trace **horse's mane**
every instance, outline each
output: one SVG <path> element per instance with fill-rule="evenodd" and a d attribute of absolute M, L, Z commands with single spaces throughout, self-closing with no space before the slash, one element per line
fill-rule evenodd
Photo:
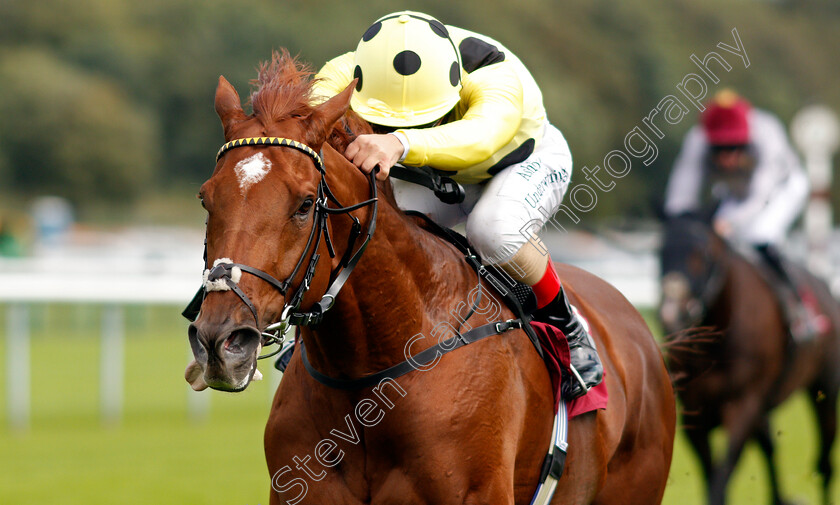
<path fill-rule="evenodd" d="M 265 126 L 293 117 L 308 117 L 322 98 L 313 94 L 314 72 L 310 65 L 291 55 L 285 48 L 279 51 L 273 51 L 271 60 L 260 64 L 257 78 L 250 82 L 256 88 L 249 97 L 254 116 L 260 119 Z M 372 132 L 370 125 L 363 119 L 350 110 L 335 126 L 326 141 L 339 152 L 343 153 L 349 143 L 359 134 Z"/>

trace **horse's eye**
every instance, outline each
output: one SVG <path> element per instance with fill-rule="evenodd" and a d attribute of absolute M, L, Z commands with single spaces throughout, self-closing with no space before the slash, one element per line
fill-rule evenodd
<path fill-rule="evenodd" d="M 301 216 L 308 214 L 311 209 L 313 205 L 313 199 L 311 198 L 307 198 L 301 205 L 297 211 L 297 214 Z"/>

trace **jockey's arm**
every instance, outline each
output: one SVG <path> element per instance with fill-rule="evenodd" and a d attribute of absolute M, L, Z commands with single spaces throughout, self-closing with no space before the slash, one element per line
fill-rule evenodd
<path fill-rule="evenodd" d="M 464 114 L 457 120 L 433 128 L 397 130 L 407 137 L 409 149 L 404 161 L 405 165 L 420 166 L 425 165 L 444 170 L 458 170 L 468 168 L 486 160 L 511 141 L 519 128 L 523 113 L 523 90 L 522 85 L 512 65 L 506 61 L 478 69 L 464 76 L 461 102 L 455 107 Z"/>
<path fill-rule="evenodd" d="M 763 211 L 756 215 L 754 219 L 748 222 L 744 229 L 743 239 L 747 242 L 753 244 L 776 243 L 780 242 L 784 239 L 787 232 L 801 212 L 807 200 L 809 191 L 809 183 L 804 173 L 798 172 L 792 172 L 778 187 L 768 199 Z"/>
<path fill-rule="evenodd" d="M 704 160 L 708 146 L 702 131 L 699 127 L 694 127 L 689 131 L 684 140 L 679 154 L 675 162 L 667 185 L 664 208 L 666 216 L 675 216 L 685 212 L 700 210 L 700 196 L 704 181 Z"/>

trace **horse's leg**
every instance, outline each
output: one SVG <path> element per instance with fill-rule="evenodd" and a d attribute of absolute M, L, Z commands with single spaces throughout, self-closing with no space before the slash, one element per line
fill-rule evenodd
<path fill-rule="evenodd" d="M 746 443 L 752 436 L 761 417 L 762 403 L 761 398 L 758 392 L 753 392 L 741 401 L 728 404 L 724 411 L 723 424 L 728 436 L 728 447 L 724 458 L 713 470 L 709 491 L 709 505 L 723 505 L 725 501 L 725 495 L 728 482 Z"/>
<path fill-rule="evenodd" d="M 684 431 L 699 460 L 704 476 L 707 487 L 710 486 L 712 474 L 712 457 L 709 439 L 709 435 L 711 428 L 707 423 L 699 418 L 691 417 L 684 417 L 683 422 L 685 426 Z"/>
<path fill-rule="evenodd" d="M 771 482 L 772 498 L 774 505 L 783 505 L 786 503 L 781 498 L 780 487 L 774 459 L 774 445 L 772 440 L 769 419 L 765 416 L 759 424 L 754 435 L 755 440 L 757 441 L 765 457 L 769 477 Z"/>
<path fill-rule="evenodd" d="M 833 470 L 831 459 L 831 450 L 836 436 L 838 384 L 823 388 L 818 384 L 809 388 L 809 396 L 814 406 L 819 426 L 821 443 L 817 468 L 823 479 L 823 505 L 829 505 L 829 498 L 830 486 Z"/>

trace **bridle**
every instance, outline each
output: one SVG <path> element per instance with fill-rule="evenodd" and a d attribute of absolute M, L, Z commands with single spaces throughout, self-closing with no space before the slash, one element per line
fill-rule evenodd
<path fill-rule="evenodd" d="M 290 326 L 318 325 L 334 303 L 337 295 L 361 257 L 375 230 L 377 211 L 376 167 L 368 176 L 372 198 L 343 208 L 328 186 L 322 156 L 304 144 L 286 138 L 260 137 L 234 140 L 222 146 L 217 156 L 217 161 L 229 150 L 237 147 L 259 145 L 289 147 L 305 153 L 312 159 L 321 175 L 317 190 L 313 222 L 305 248 L 293 271 L 283 282 L 263 271 L 225 258 L 218 259 L 204 273 L 205 283 L 182 314 L 193 322 L 197 318 L 205 293 L 214 290 L 232 290 L 250 310 L 259 330 L 259 319 L 256 308 L 238 284 L 243 272 L 256 276 L 267 282 L 285 296 L 302 267 L 307 262 L 305 273 L 293 296 L 285 304 L 279 321 L 268 325 L 261 333 L 264 346 L 283 342 Z M 304 346 L 300 344 L 302 365 L 314 379 L 332 388 L 352 390 L 377 384 L 382 380 L 395 378 L 415 370 L 442 355 L 474 342 L 515 329 L 524 329 L 541 356 L 542 350 L 537 337 L 527 324 L 531 318 L 523 311 L 517 293 L 508 288 L 489 270 L 483 266 L 481 260 L 462 236 L 439 226 L 425 216 L 414 213 L 427 222 L 427 226 L 464 253 L 465 260 L 479 274 L 479 294 L 464 321 L 474 314 L 481 297 L 481 278 L 493 285 L 508 305 L 514 308 L 520 318 L 491 322 L 460 333 L 460 325 L 454 337 L 422 351 L 400 363 L 379 372 L 356 379 L 337 379 L 322 374 L 309 363 Z M 317 252 L 323 236 L 331 257 L 335 257 L 327 221 L 330 214 L 347 213 L 372 204 L 371 216 L 364 241 L 354 254 L 353 247 L 361 231 L 361 223 L 354 216 L 347 248 L 338 266 L 331 274 L 332 282 L 320 300 L 307 312 L 298 311 L 302 300 L 309 288 L 320 256 Z M 276 355 L 284 348 L 280 347 L 276 351 L 257 357 L 261 359 Z M 207 263 L 207 251 L 205 238 L 205 266 Z M 339 208 L 328 207 L 330 200 Z"/>
<path fill-rule="evenodd" d="M 725 258 L 719 258 L 714 255 L 708 244 L 705 243 L 695 248 L 702 250 L 702 261 L 707 268 L 702 278 L 697 279 L 684 269 L 677 269 L 673 270 L 684 276 L 688 282 L 691 295 L 696 302 L 691 314 L 693 325 L 699 324 L 706 316 L 709 308 L 716 300 L 724 286 L 729 272 L 729 266 Z M 697 229 L 695 223 L 689 223 L 688 231 L 693 240 L 698 238 Z M 701 233 L 705 239 L 707 231 L 705 225 Z M 724 247 L 728 249 L 728 245 L 723 241 Z M 663 274 L 667 272 L 663 266 Z M 682 252 L 678 254 L 686 254 Z"/>
<path fill-rule="evenodd" d="M 227 290 L 218 283 L 235 293 L 249 309 L 254 318 L 257 330 L 260 326 L 256 307 L 237 284 L 242 271 L 255 276 L 272 285 L 287 301 L 281 313 L 280 320 L 270 324 L 260 331 L 263 338 L 263 347 L 282 342 L 291 325 L 302 326 L 319 324 L 328 310 L 333 306 L 336 297 L 360 259 L 375 231 L 377 212 L 376 168 L 369 175 L 369 184 L 372 197 L 362 202 L 345 207 L 338 201 L 328 185 L 322 156 L 306 145 L 291 139 L 279 137 L 253 137 L 233 140 L 224 144 L 216 155 L 216 162 L 227 152 L 238 147 L 253 146 L 274 146 L 291 148 L 302 152 L 311 158 L 320 174 L 314 209 L 313 223 L 303 252 L 290 275 L 282 281 L 259 269 L 231 261 L 217 260 L 212 267 L 205 270 L 205 283 L 182 314 L 192 321 L 196 319 L 207 290 Z M 331 274 L 331 283 L 322 297 L 309 311 L 299 311 L 302 300 L 309 289 L 320 257 L 318 250 L 323 238 L 331 258 L 336 256 L 328 225 L 328 219 L 331 214 L 348 214 L 353 220 L 346 250 L 337 267 Z M 359 219 L 348 213 L 371 204 L 372 212 L 364 240 L 354 254 L 353 249 L 362 229 Z M 305 262 L 306 266 L 303 278 L 290 299 L 286 295 Z M 271 353 L 259 356 L 258 360 L 278 354 L 278 349 Z M 328 207 L 329 202 L 333 202 L 338 208 Z M 206 238 L 204 257 L 207 266 Z"/>

